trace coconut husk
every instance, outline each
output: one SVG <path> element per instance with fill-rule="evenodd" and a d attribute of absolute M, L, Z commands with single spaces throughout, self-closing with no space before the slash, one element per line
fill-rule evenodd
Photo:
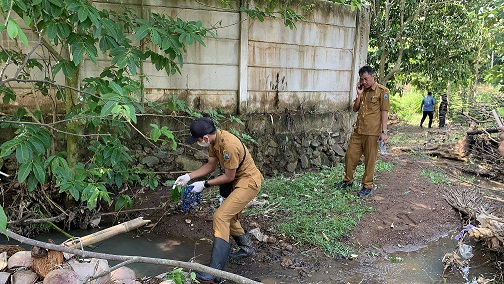
<path fill-rule="evenodd" d="M 16 253 L 16 252 L 23 251 L 24 249 L 17 245 L 0 245 L 0 253 L 5 252 L 7 252 L 7 256 L 9 257 Z"/>
<path fill-rule="evenodd" d="M 35 246 L 34 246 L 31 251 L 33 267 L 32 267 L 35 272 L 41 277 L 45 278 L 48 273 L 53 270 L 59 268 L 63 264 L 64 260 L 63 253 L 59 251 L 49 250 Z"/>

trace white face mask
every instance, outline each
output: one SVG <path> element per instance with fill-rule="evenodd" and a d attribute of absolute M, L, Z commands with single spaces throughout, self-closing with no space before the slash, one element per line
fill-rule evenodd
<path fill-rule="evenodd" d="M 206 148 L 210 146 L 210 142 L 209 141 L 205 142 L 204 137 L 202 141 L 197 141 L 197 144 L 202 147 L 206 147 Z"/>

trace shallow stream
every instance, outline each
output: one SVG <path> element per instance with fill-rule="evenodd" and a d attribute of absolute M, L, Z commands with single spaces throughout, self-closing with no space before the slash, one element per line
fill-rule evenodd
<path fill-rule="evenodd" d="M 451 283 L 456 284 L 469 283 L 480 275 L 490 279 L 496 271 L 486 257 L 477 247 L 473 250 L 474 256 L 471 260 L 468 278 L 464 279 L 458 271 L 448 271 L 442 279 L 443 268 L 442 259 L 445 253 L 454 251 L 457 244 L 452 234 L 430 243 L 424 247 L 411 247 L 403 248 L 397 247 L 398 251 L 388 254 L 387 258 L 379 257 L 375 258 L 359 257 L 353 260 L 338 261 L 331 259 L 321 261 L 320 269 L 316 271 L 309 271 L 305 277 L 299 278 L 299 270 L 282 268 L 280 263 L 267 263 L 255 262 L 248 265 L 231 264 L 227 265 L 233 272 L 266 284 L 295 283 L 408 283 L 412 284 L 435 283 Z M 87 250 L 103 253 L 136 256 L 140 256 L 187 261 L 194 259 L 199 263 L 207 264 L 211 249 L 209 240 L 200 240 L 196 242 L 189 240 L 175 240 L 163 238 L 159 235 L 149 234 L 136 234 L 136 232 L 130 232 L 113 237 L 104 241 Z M 130 264 L 129 267 L 136 271 L 138 277 L 158 275 L 171 269 L 161 265 L 141 264 Z M 54 232 L 38 235 L 36 239 L 42 241 L 52 240 L 56 243 L 62 243 L 67 239 L 61 233 Z M 85 236 L 98 230 L 80 230 L 69 232 L 75 236 Z M 0 244 L 19 244 L 13 240 L 8 240 L 3 235 Z M 108 261 L 111 266 L 118 262 Z"/>

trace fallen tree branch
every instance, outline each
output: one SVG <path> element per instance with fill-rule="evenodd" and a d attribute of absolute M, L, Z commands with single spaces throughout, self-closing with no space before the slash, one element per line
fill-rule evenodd
<path fill-rule="evenodd" d="M 20 223 L 27 224 L 25 223 L 32 224 L 42 223 L 51 222 L 56 222 L 61 221 L 65 219 L 66 213 L 63 213 L 59 215 L 54 217 L 37 219 L 30 219 L 13 221 L 9 221 L 8 224 L 16 224 Z"/>
<path fill-rule="evenodd" d="M 94 280 L 104 276 L 110 273 L 115 270 L 119 269 L 119 268 L 127 265 L 133 263 L 137 262 L 137 258 L 139 257 L 133 257 L 132 259 L 122 262 L 112 267 L 107 271 L 95 276 L 88 276 L 83 283 L 87 283 L 90 280 Z"/>
<path fill-rule="evenodd" d="M 42 242 L 25 237 L 15 233 L 8 229 L 5 234 L 9 237 L 19 242 L 52 250 L 55 250 L 77 255 L 84 257 L 91 257 L 101 259 L 120 261 L 128 261 L 136 258 L 136 262 L 154 264 L 165 265 L 175 267 L 180 267 L 186 269 L 195 270 L 211 274 L 216 276 L 222 278 L 242 284 L 262 284 L 239 275 L 219 270 L 200 264 L 196 263 L 173 260 L 155 258 L 132 256 L 126 256 L 92 252 L 69 248 L 64 246 Z"/>
<path fill-rule="evenodd" d="M 491 128 L 493 129 L 479 130 L 467 131 L 466 134 L 469 135 L 476 135 L 490 133 L 497 133 L 501 130 L 497 129 L 495 129 Z"/>

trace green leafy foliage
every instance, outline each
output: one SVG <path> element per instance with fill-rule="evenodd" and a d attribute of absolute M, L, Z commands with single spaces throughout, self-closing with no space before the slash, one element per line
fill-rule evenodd
<path fill-rule="evenodd" d="M 238 6 L 241 12 L 245 12 L 252 19 L 256 19 L 262 22 L 267 18 L 281 18 L 286 26 L 292 29 L 296 28 L 295 23 L 301 21 L 305 20 L 305 16 L 301 15 L 300 12 L 310 13 L 315 5 L 320 5 L 320 1 L 305 1 L 301 3 L 293 3 L 289 1 L 267 0 L 269 1 L 255 1 L 254 6 L 250 5 L 248 6 L 241 6 L 239 1 L 229 0 L 219 0 L 224 8 L 234 8 Z M 350 5 L 351 9 L 361 9 L 364 1 L 358 0 L 331 0 L 330 2 Z"/>
<path fill-rule="evenodd" d="M 473 94 L 485 73 L 487 81 L 498 85 L 500 81 L 498 71 L 502 69 L 502 47 L 502 31 L 503 7 L 502 1 L 435 1 L 415 0 L 404 2 L 404 5 L 396 5 L 386 1 L 376 2 L 372 12 L 369 56 L 368 60 L 378 73 L 379 82 L 386 84 L 393 93 L 402 93 L 405 85 L 410 85 L 420 90 L 438 93 L 459 93 L 463 108 L 471 107 Z"/>
<path fill-rule="evenodd" d="M 422 168 L 421 175 L 430 179 L 433 183 L 438 184 L 443 184 L 452 185 L 453 183 L 446 177 L 444 173 L 440 172 L 423 169 Z"/>
<path fill-rule="evenodd" d="M 174 269 L 166 273 L 163 279 L 164 280 L 171 280 L 176 284 L 182 284 L 186 283 L 187 278 L 191 279 L 192 281 L 191 282 L 197 281 L 195 272 L 191 272 L 187 275 L 189 276 L 188 278 L 184 272 L 183 272 L 182 268 L 174 268 Z"/>
<path fill-rule="evenodd" d="M 161 136 L 164 136 L 167 140 L 162 140 L 162 145 L 164 145 L 168 143 L 168 141 L 171 141 L 171 147 L 174 151 L 177 147 L 177 143 L 175 139 L 174 133 L 165 126 L 161 127 L 161 128 L 156 124 L 151 124 L 152 129 L 150 134 L 150 138 L 155 142 L 157 142 Z"/>
<path fill-rule="evenodd" d="M 14 153 L 17 161 L 20 165 L 18 176 L 18 181 L 22 183 L 28 180 L 28 190 L 33 191 L 38 184 L 44 184 L 46 180 L 46 170 L 43 163 L 46 152 L 51 146 L 51 137 L 48 131 L 39 127 L 31 125 L 12 125 L 13 127 L 17 127 L 16 136 L 12 139 L 3 143 L 0 147 L 0 158 L 6 157 Z"/>
<path fill-rule="evenodd" d="M 133 201 L 130 196 L 123 194 L 118 199 L 115 205 L 115 210 L 118 211 L 122 209 L 129 208 L 131 208 L 133 205 Z"/>
<path fill-rule="evenodd" d="M 171 197 L 172 201 L 178 202 L 179 201 L 182 199 L 182 196 L 185 189 L 185 187 L 177 186 L 171 189 Z M 168 183 L 167 186 L 169 186 Z"/>
<path fill-rule="evenodd" d="M 0 32 L 14 41 L 0 51 L 0 60 L 3 71 L 8 67 L 18 71 L 11 73 L 18 76 L 0 82 L 0 94 L 5 105 L 16 101 L 17 95 L 6 81 L 13 80 L 30 85 L 34 89 L 33 99 L 37 100 L 37 95 L 50 96 L 55 103 L 66 103 L 66 114 L 64 123 L 55 121 L 49 125 L 44 122 L 43 110 L 37 108 L 30 110 L 20 109 L 15 117 L 6 117 L 16 123 L 3 125 L 16 128 L 16 136 L 0 146 L 0 157 L 14 156 L 19 164 L 18 181 L 25 184 L 30 192 L 50 181 L 54 181 L 55 190 L 68 195 L 92 209 L 101 201 L 112 203 L 111 193 L 135 184 L 152 188 L 158 187 L 158 176 L 148 170 L 131 166 L 133 159 L 122 142 L 129 137 L 133 124 L 137 122 L 139 114 L 145 113 L 145 105 L 155 112 L 162 113 L 167 106 L 170 111 L 188 112 L 183 102 L 173 97 L 172 105 L 154 104 L 142 98 L 143 86 L 138 74 L 141 66 L 148 60 L 159 70 L 164 70 L 170 75 L 179 72 L 183 65 L 187 46 L 197 44 L 205 46 L 204 37 L 216 35 L 204 26 L 201 21 L 189 21 L 155 13 L 140 19 L 133 10 L 127 7 L 111 10 L 99 8 L 93 2 L 70 0 L 36 0 L 31 2 L 21 1 L 2 1 L 0 13 L 6 19 L 0 27 Z M 85 136 L 86 147 L 67 147 L 68 152 L 54 153 L 52 148 L 59 134 Z M 176 150 L 177 142 L 172 130 L 153 124 L 150 139 L 152 143 L 167 144 Z M 101 62 L 102 71 L 97 77 L 87 76 L 81 83 L 74 79 L 81 71 L 85 59 L 98 65 L 98 58 L 109 59 Z M 27 37 L 21 27 L 21 18 L 24 25 L 30 28 L 35 40 L 44 38 L 50 44 L 36 45 L 23 49 L 16 46 L 18 40 L 27 46 Z M 115 205 L 116 209 L 130 207 L 132 200 L 128 195 L 120 195 Z M 46 60 L 33 54 L 47 54 L 58 60 Z M 55 85 L 56 79 L 63 75 L 66 86 Z M 32 77 L 34 69 L 38 69 L 37 73 L 45 74 L 46 78 Z M 86 162 L 77 161 L 80 154 L 89 156 Z M 78 143 L 69 138 L 66 143 Z"/>

